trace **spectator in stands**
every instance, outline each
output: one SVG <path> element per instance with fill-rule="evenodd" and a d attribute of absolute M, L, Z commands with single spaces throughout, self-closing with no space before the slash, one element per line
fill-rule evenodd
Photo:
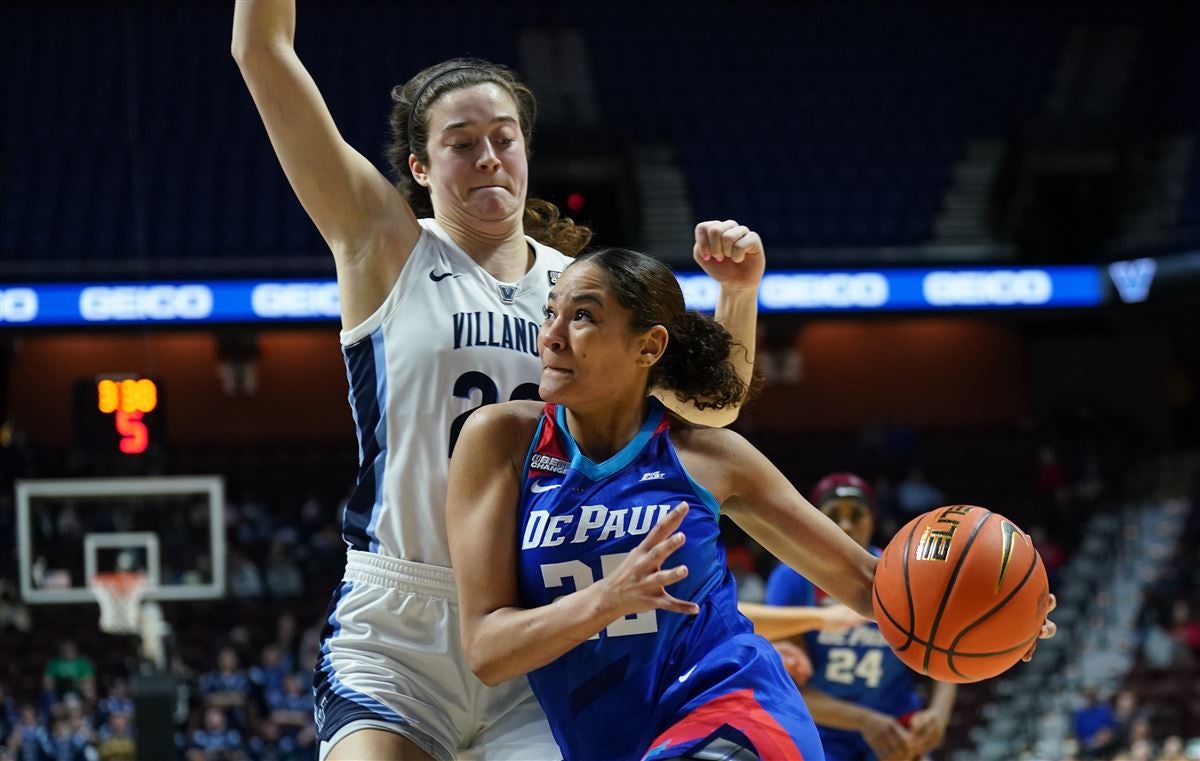
<path fill-rule="evenodd" d="M 21 706 L 18 722 L 7 737 L 6 747 L 13 761 L 41 761 L 41 736 L 46 732 L 40 723 L 36 708 L 28 703 Z"/>
<path fill-rule="evenodd" d="M 81 684 L 95 679 L 94 666 L 89 659 L 79 653 L 73 640 L 67 639 L 60 644 L 58 655 L 46 664 L 43 674 L 43 682 L 46 692 L 61 697 L 72 692 L 77 693 L 81 692 Z"/>
<path fill-rule="evenodd" d="M 92 743 L 90 731 L 77 719 L 65 718 L 54 719 L 52 732 L 39 734 L 42 756 L 45 761 L 92 761 L 96 751 Z"/>
<path fill-rule="evenodd" d="M 1060 461 L 1057 449 L 1052 444 L 1045 444 L 1038 450 L 1035 477 L 1035 491 L 1044 501 L 1048 505 L 1060 505 L 1066 498 L 1067 494 L 1066 473 Z"/>
<path fill-rule="evenodd" d="M 1080 745 L 1080 757 L 1084 759 L 1105 759 L 1118 748 L 1120 739 L 1117 735 L 1117 719 L 1110 705 L 1101 699 L 1094 687 L 1084 690 L 1082 697 L 1084 703 L 1074 712 L 1073 721 L 1074 734 Z"/>
<path fill-rule="evenodd" d="M 295 664 L 300 663 L 307 668 L 316 661 L 297 661 L 300 636 L 295 616 L 289 612 L 283 612 L 277 620 L 275 634 L 273 641 L 281 650 L 283 654 L 283 662 L 287 667 L 291 671 Z"/>
<path fill-rule="evenodd" d="M 136 744 L 132 729 L 130 714 L 122 712 L 114 712 L 108 716 L 108 720 L 100 729 L 98 733 L 98 749 L 100 761 L 136 761 Z"/>
<path fill-rule="evenodd" d="M 97 703 L 95 714 L 95 725 L 100 726 L 108 722 L 110 715 L 117 713 L 122 713 L 132 716 L 134 712 L 134 704 L 128 693 L 128 683 L 123 677 L 116 677 L 110 683 L 108 694 Z"/>
<path fill-rule="evenodd" d="M 920 466 L 914 465 L 909 470 L 907 476 L 896 486 L 896 498 L 902 512 L 907 516 L 905 520 L 944 504 L 944 497 L 941 491 L 927 480 L 925 473 Z"/>
<path fill-rule="evenodd" d="M 293 599 L 301 596 L 304 589 L 304 580 L 300 572 L 292 550 L 292 545 L 277 537 L 272 543 L 270 554 L 266 569 L 266 585 L 271 597 L 278 599 Z"/>
<path fill-rule="evenodd" d="M 7 694 L 4 684 L 0 682 L 0 752 L 3 748 L 3 744 L 7 739 L 12 731 L 19 723 L 19 712 L 15 702 L 11 696 Z"/>
<path fill-rule="evenodd" d="M 1119 745 L 1128 745 L 1131 739 L 1133 726 L 1138 719 L 1144 716 L 1145 711 L 1139 707 L 1137 695 L 1133 690 L 1126 689 L 1118 693 L 1114 702 L 1114 712 L 1115 720 L 1114 735 Z"/>
<path fill-rule="evenodd" d="M 246 727 L 246 709 L 250 693 L 251 683 L 245 672 L 239 668 L 238 654 L 231 646 L 224 646 L 218 653 L 216 670 L 209 672 L 202 677 L 200 683 L 206 706 L 218 709 L 223 712 L 225 722 L 236 728 Z"/>
<path fill-rule="evenodd" d="M 73 731 L 83 731 L 91 738 L 94 728 L 91 715 L 94 703 L 90 706 L 86 706 L 79 695 L 71 693 L 66 696 L 60 705 L 61 714 L 67 721 Z"/>
<path fill-rule="evenodd" d="M 1171 610 L 1171 636 L 1184 648 L 1189 662 L 1194 662 L 1193 656 L 1200 653 L 1200 619 L 1192 615 L 1188 601 L 1181 598 L 1174 601 Z"/>
<path fill-rule="evenodd" d="M 312 748 L 315 742 L 314 701 L 311 690 L 306 689 L 298 675 L 292 672 L 286 676 L 281 690 L 268 694 L 269 720 L 279 727 L 281 736 L 298 749 Z"/>
<path fill-rule="evenodd" d="M 260 663 L 250 669 L 249 676 L 253 685 L 261 694 L 265 705 L 267 700 L 267 696 L 274 692 L 282 690 L 284 679 L 294 666 L 285 662 L 283 650 L 276 644 L 269 643 L 261 649 Z"/>
<path fill-rule="evenodd" d="M 1194 661 L 1193 652 L 1189 647 L 1189 639 L 1192 629 L 1188 624 L 1189 611 L 1185 601 L 1179 601 L 1171 606 L 1169 626 L 1161 624 L 1165 613 L 1161 607 L 1152 614 L 1142 633 L 1141 645 L 1143 662 L 1149 667 L 1155 669 L 1166 669 L 1188 665 Z M 1178 602 L 1184 603 L 1179 607 Z"/>
<path fill-rule="evenodd" d="M 1066 555 L 1060 544 L 1047 533 L 1045 528 L 1040 524 L 1032 524 L 1029 529 L 1029 534 L 1042 559 L 1052 589 L 1056 587 L 1056 583 L 1059 571 L 1066 562 Z"/>
<path fill-rule="evenodd" d="M 186 753 L 187 761 L 243 761 L 245 756 L 241 734 L 227 725 L 225 713 L 217 707 L 210 707 L 205 710 L 203 726 L 194 730 L 190 737 Z"/>
<path fill-rule="evenodd" d="M 281 735 L 279 726 L 268 718 L 259 724 L 257 735 L 248 740 L 248 755 L 252 761 L 307 761 L 313 757 L 310 749 L 305 753 L 301 753 L 289 739 Z"/>
<path fill-rule="evenodd" d="M 264 587 L 261 575 L 258 568 L 246 555 L 236 550 L 230 550 L 229 557 L 229 587 L 232 596 L 239 599 L 256 599 L 262 597 L 264 592 Z"/>
<path fill-rule="evenodd" d="M 1185 753 L 1185 749 L 1183 739 L 1177 735 L 1173 735 L 1166 738 L 1160 751 L 1157 761 L 1188 761 L 1189 757 Z"/>

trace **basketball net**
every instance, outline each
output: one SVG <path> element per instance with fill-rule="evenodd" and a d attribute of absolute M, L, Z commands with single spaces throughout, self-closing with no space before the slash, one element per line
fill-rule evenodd
<path fill-rule="evenodd" d="M 141 629 L 142 603 L 150 585 L 146 574 L 138 572 L 108 572 L 95 574 L 88 584 L 100 605 L 100 628 L 107 633 L 121 635 L 130 635 L 139 634 Z"/>

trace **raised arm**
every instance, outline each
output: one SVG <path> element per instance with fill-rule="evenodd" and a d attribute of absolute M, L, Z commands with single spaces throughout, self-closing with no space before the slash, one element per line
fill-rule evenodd
<path fill-rule="evenodd" d="M 294 0 L 238 0 L 235 5 L 231 51 L 255 102 L 277 156 L 296 195 L 335 255 L 344 322 L 348 328 L 359 323 L 377 309 L 390 289 L 419 236 L 420 227 L 408 203 L 386 177 L 342 138 L 316 85 L 298 57 L 293 45 L 296 19 Z"/>
<path fill-rule="evenodd" d="M 522 608 L 517 577 L 517 528 L 521 465 L 532 436 L 539 404 L 526 402 L 511 402 L 480 408 L 467 419 L 451 459 L 447 503 L 447 522 L 451 558 L 458 589 L 462 644 L 469 668 L 486 684 L 494 685 L 550 663 L 621 617 L 657 608 L 695 614 L 696 605 L 667 596 L 663 586 L 679 581 L 687 574 L 684 566 L 661 571 L 662 562 L 681 545 L 673 535 L 687 510 L 675 509 L 649 532 L 641 545 L 622 562 L 615 573 L 541 607 Z"/>
<path fill-rule="evenodd" d="M 759 234 L 732 220 L 700 222 L 695 228 L 694 261 L 721 286 L 714 317 L 735 339 L 729 357 L 748 390 L 753 377 L 757 320 L 758 287 L 765 271 L 765 253 Z M 698 409 L 690 403 L 681 402 L 669 392 L 657 391 L 655 393 L 671 411 L 691 422 L 712 427 L 727 426 L 736 420 L 742 403 L 720 409 Z"/>

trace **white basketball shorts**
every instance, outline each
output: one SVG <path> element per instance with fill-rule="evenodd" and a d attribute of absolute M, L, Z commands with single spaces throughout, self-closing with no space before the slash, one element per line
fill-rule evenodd
<path fill-rule="evenodd" d="M 405 735 L 440 761 L 558 761 L 562 758 L 545 718 L 524 676 L 489 689 L 467 667 L 460 640 L 457 598 L 451 570 L 350 549 L 343 581 L 333 595 L 314 681 L 315 714 L 322 761 L 336 741 L 358 729 L 377 728 Z"/>

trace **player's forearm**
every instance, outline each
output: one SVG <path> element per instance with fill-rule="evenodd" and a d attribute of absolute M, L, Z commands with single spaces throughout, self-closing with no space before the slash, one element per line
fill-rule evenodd
<path fill-rule="evenodd" d="M 739 602 L 739 611 L 753 622 L 756 633 L 765 638 L 772 641 L 789 638 L 821 628 L 825 625 L 825 616 L 822 609 L 814 606 L 777 606 L 754 603 Z"/>
<path fill-rule="evenodd" d="M 952 683 L 934 681 L 931 693 L 931 698 L 929 704 L 929 709 L 937 712 L 948 719 L 953 709 L 957 693 L 957 686 Z"/>
<path fill-rule="evenodd" d="M 720 291 L 714 317 L 730 334 L 735 343 L 730 354 L 730 359 L 743 383 L 748 387 L 752 379 L 754 366 L 758 308 L 758 289 L 731 289 L 723 286 Z"/>
<path fill-rule="evenodd" d="M 820 690 L 812 687 L 801 687 L 801 693 L 815 723 L 823 727 L 860 732 L 873 714 L 873 710 L 835 698 Z"/>
<path fill-rule="evenodd" d="M 736 508 L 728 514 L 768 551 L 864 618 L 874 620 L 871 590 L 878 559 L 865 550 L 833 523 L 810 507 L 804 509 L 797 506 L 793 509 L 761 510 Z"/>
<path fill-rule="evenodd" d="M 232 46 L 231 50 L 234 58 L 241 62 L 254 53 L 281 44 L 291 46 L 294 40 L 296 13 L 294 0 L 236 0 L 235 5 Z"/>
<path fill-rule="evenodd" d="M 714 318 L 733 336 L 734 342 L 728 358 L 748 391 L 753 375 L 757 312 L 757 290 L 730 290 L 722 286 Z M 692 423 L 712 427 L 724 427 L 736 421 L 745 395 L 735 403 L 719 409 L 713 408 L 699 409 L 691 402 L 680 402 L 673 392 L 654 388 L 654 395 L 660 399 L 668 409 Z"/>
<path fill-rule="evenodd" d="M 480 680 L 490 686 L 526 674 L 555 660 L 599 632 L 618 616 L 602 605 L 597 585 L 561 597 L 547 605 L 534 608 L 502 608 L 480 617 L 472 624 L 463 618 L 463 643 L 468 665 Z"/>
<path fill-rule="evenodd" d="M 729 359 L 748 392 L 753 377 L 755 354 L 758 308 L 758 289 L 735 290 L 722 286 L 719 295 L 714 317 L 733 338 Z M 734 406 L 712 411 L 726 418 L 720 425 L 727 425 L 735 421 L 745 396 Z"/>

